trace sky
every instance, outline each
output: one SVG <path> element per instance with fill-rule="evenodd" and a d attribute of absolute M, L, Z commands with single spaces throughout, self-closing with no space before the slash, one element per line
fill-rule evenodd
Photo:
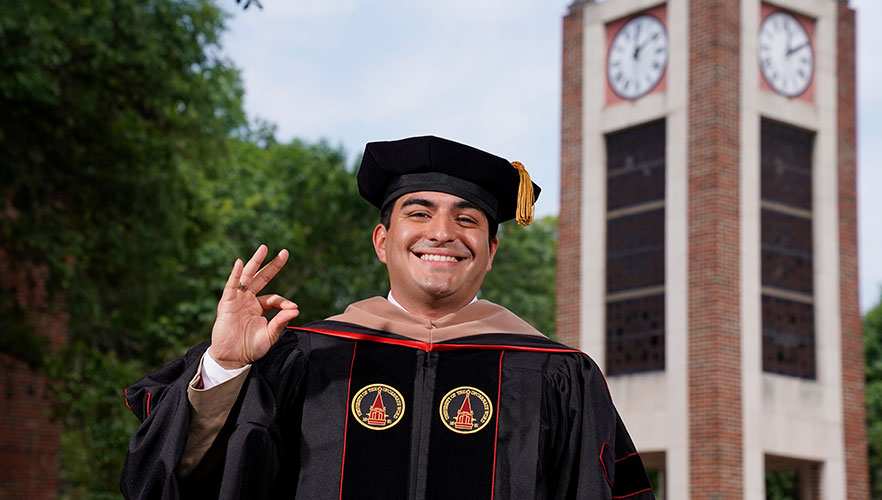
<path fill-rule="evenodd" d="M 279 140 L 301 139 L 311 142 L 322 140 L 343 148 L 352 163 L 367 142 L 431 134 L 470 144 L 514 161 L 521 161 L 543 190 L 536 208 L 537 217 L 559 213 L 561 20 L 572 0 L 261 0 L 262 7 L 243 10 L 232 0 L 222 0 L 231 14 L 222 52 L 241 70 L 246 92 L 244 105 L 251 119 L 258 118 L 277 124 Z M 882 20 L 882 3 L 878 0 L 850 0 L 858 15 L 858 190 L 860 299 L 862 313 L 878 303 L 882 286 L 882 159 L 882 67 L 877 52 L 882 45 L 882 30 L 873 27 Z"/>

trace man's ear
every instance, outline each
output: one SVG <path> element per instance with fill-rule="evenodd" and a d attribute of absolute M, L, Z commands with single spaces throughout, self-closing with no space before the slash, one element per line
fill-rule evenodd
<path fill-rule="evenodd" d="M 492 263 L 496 253 L 498 246 L 498 239 L 495 235 L 489 242 L 489 258 L 486 271 L 490 271 L 492 267 Z"/>
<path fill-rule="evenodd" d="M 386 227 L 381 223 L 375 227 L 373 234 L 373 244 L 378 258 L 382 263 L 386 264 L 386 251 L 385 247 L 386 235 Z"/>

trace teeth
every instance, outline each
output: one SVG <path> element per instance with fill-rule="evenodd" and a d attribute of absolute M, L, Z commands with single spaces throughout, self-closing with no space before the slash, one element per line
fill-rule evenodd
<path fill-rule="evenodd" d="M 456 262 L 457 260 L 454 256 L 447 256 L 431 254 L 423 254 L 419 257 L 423 260 L 442 262 Z"/>

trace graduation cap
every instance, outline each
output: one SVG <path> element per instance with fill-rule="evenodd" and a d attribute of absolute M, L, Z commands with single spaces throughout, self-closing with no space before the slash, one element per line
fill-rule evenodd
<path fill-rule="evenodd" d="M 404 194 L 420 191 L 437 191 L 461 197 L 482 209 L 490 220 L 499 223 L 515 218 L 524 227 L 533 221 L 533 206 L 541 191 L 540 187 L 531 181 L 529 175 L 521 163 L 508 161 L 502 158 L 470 146 L 434 136 L 420 136 L 393 141 L 373 142 L 366 144 L 357 179 L 360 195 L 381 211 L 388 205 Z"/>

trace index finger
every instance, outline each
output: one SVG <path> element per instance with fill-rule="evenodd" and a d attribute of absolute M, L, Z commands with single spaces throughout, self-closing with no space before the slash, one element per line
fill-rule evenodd
<path fill-rule="evenodd" d="M 254 278 L 261 264 L 266 257 L 268 250 L 265 244 L 261 244 L 249 260 L 244 266 L 240 280 L 251 289 L 250 284 Z"/>

